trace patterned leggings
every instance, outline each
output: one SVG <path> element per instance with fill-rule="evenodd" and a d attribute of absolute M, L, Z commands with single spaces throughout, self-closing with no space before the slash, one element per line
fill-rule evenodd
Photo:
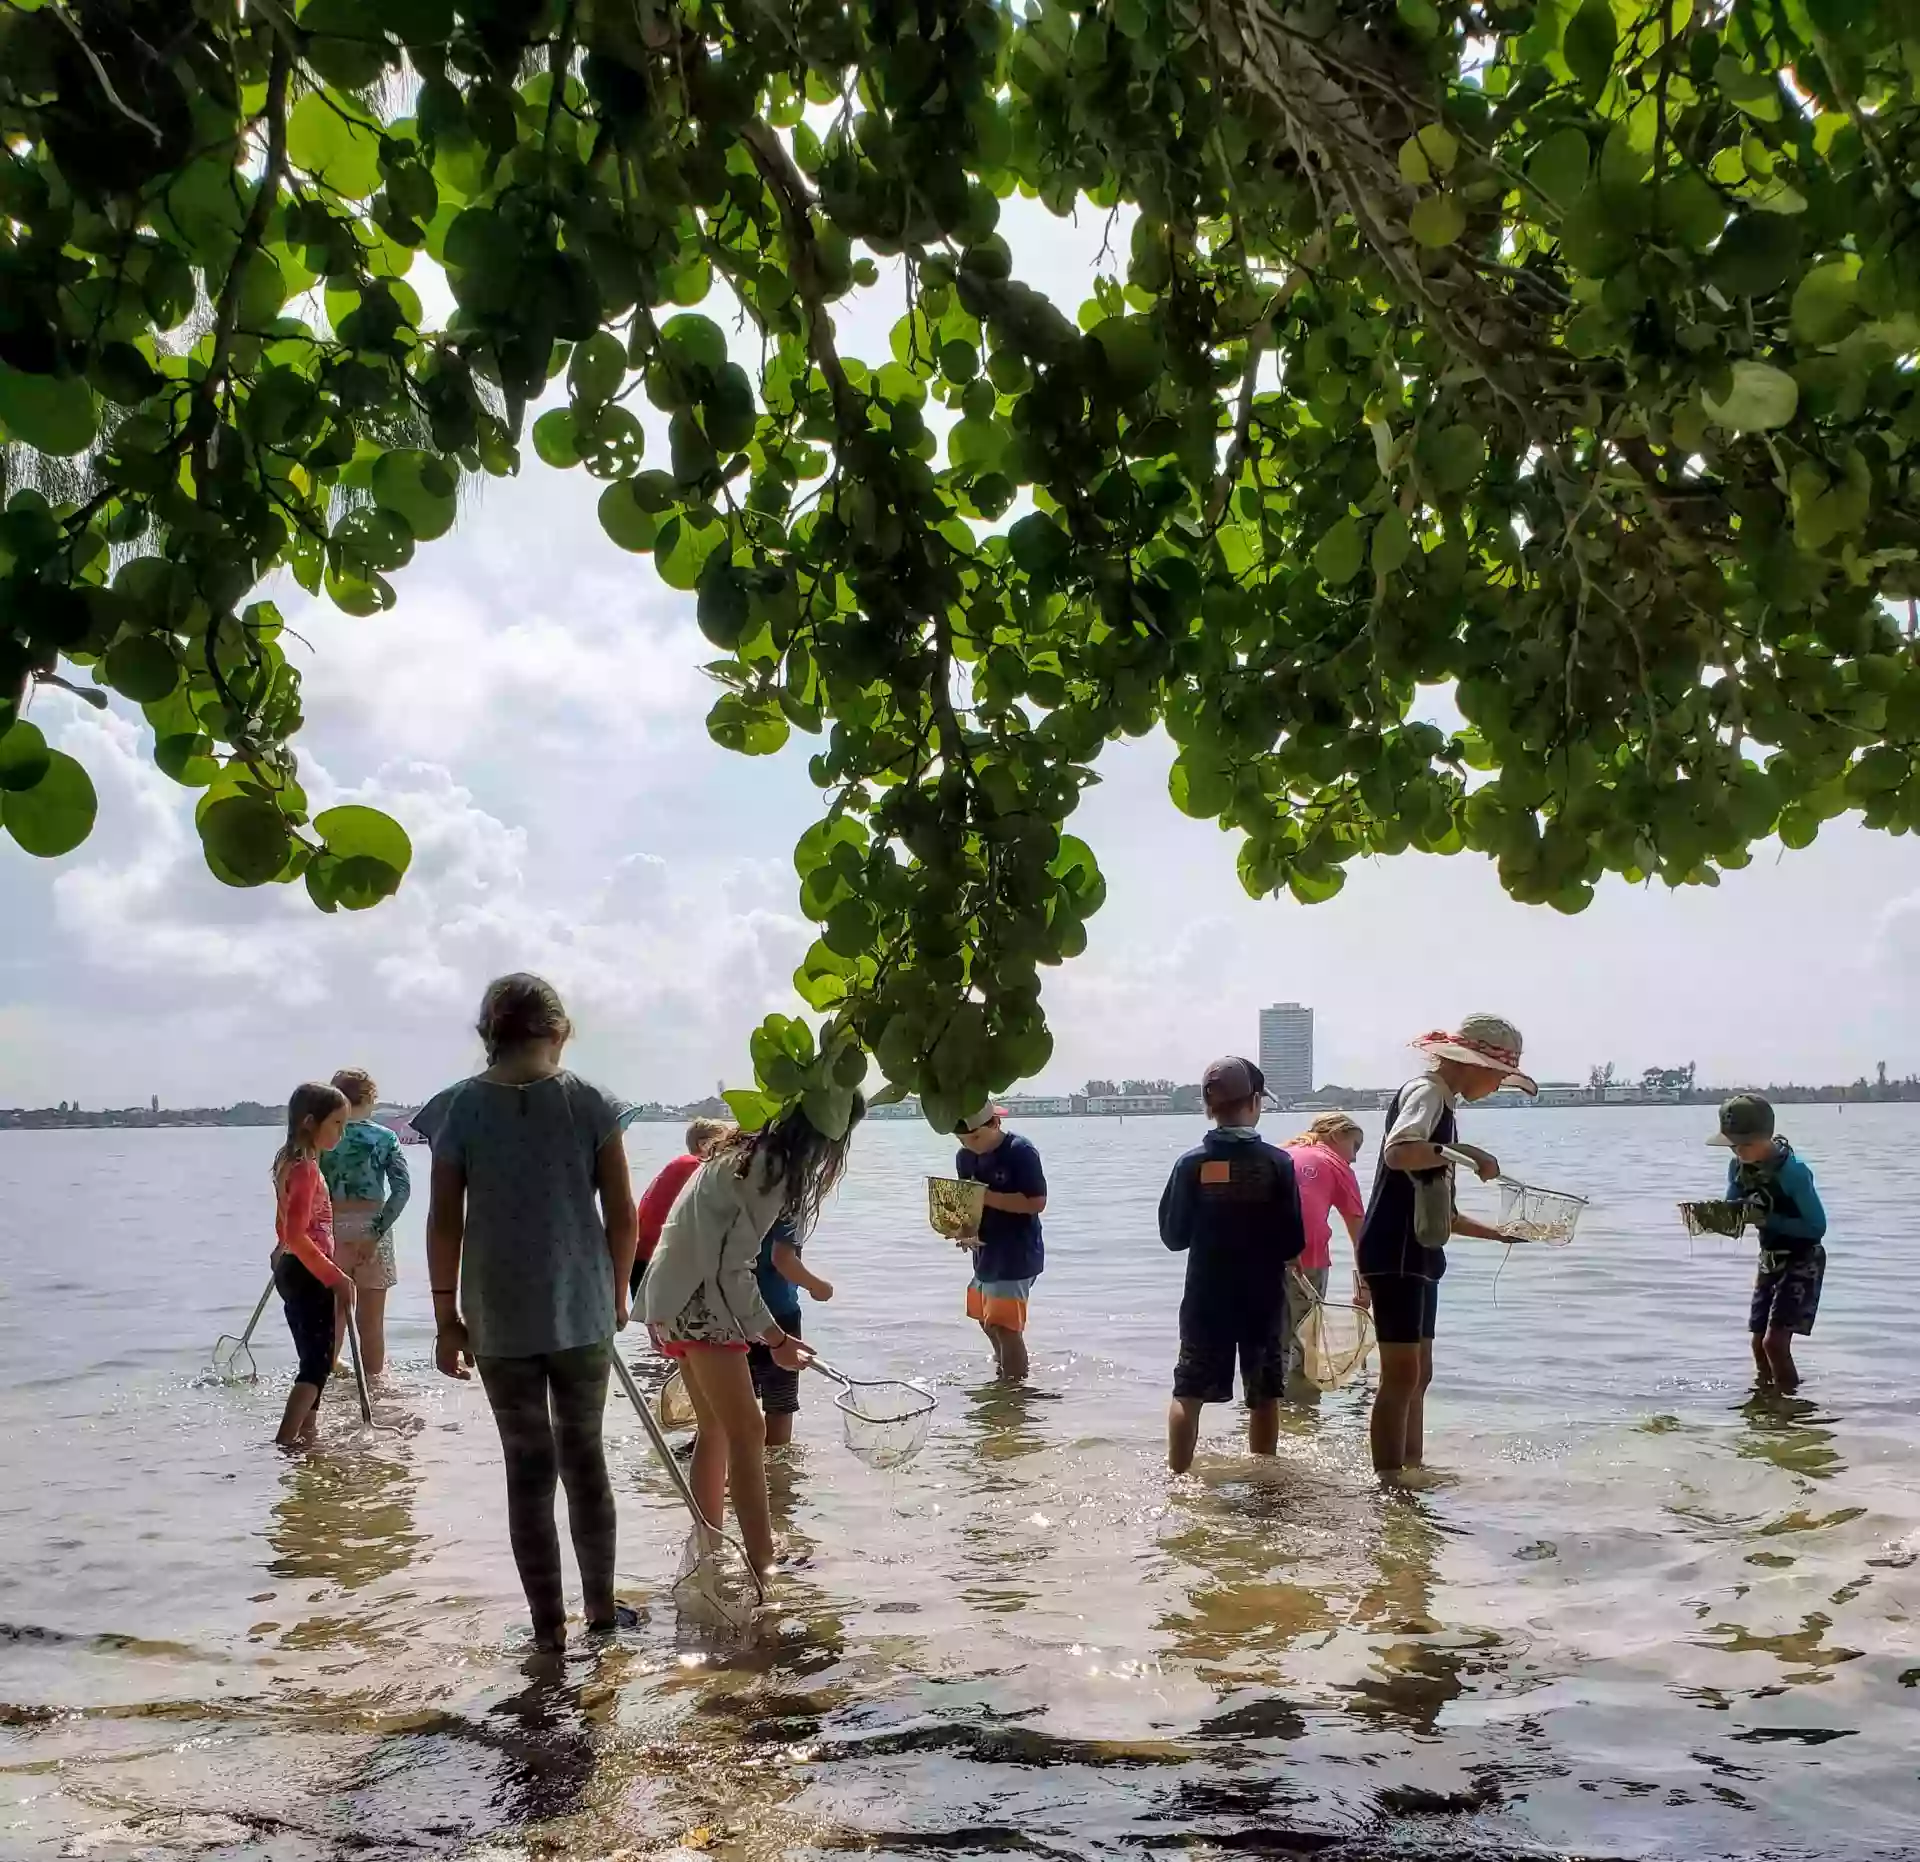
<path fill-rule="evenodd" d="M 610 1345 L 598 1344 L 532 1357 L 481 1357 L 477 1366 L 500 1433 L 504 1457 L 511 1547 L 538 1637 L 559 1634 L 566 1620 L 554 1502 L 557 1482 L 566 1488 L 571 1539 L 580 1568 L 588 1626 L 609 1628 L 614 1620 L 615 1504 L 602 1446 L 602 1428 L 610 1369 Z"/>

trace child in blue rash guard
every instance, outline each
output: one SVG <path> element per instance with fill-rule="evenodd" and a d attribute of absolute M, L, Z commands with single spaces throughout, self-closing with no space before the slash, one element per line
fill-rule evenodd
<path fill-rule="evenodd" d="M 1758 1222 L 1760 1249 L 1759 1265 L 1749 1313 L 1751 1345 L 1761 1385 L 1790 1394 L 1801 1382 L 1792 1351 L 1792 1337 L 1812 1334 L 1824 1280 L 1827 1218 L 1810 1170 L 1785 1139 L 1776 1135 L 1774 1108 L 1759 1095 L 1739 1094 L 1721 1106 L 1718 1133 L 1708 1142 L 1730 1148 L 1727 1199 L 1746 1205 Z"/>
<path fill-rule="evenodd" d="M 1168 1421 L 1168 1455 L 1171 1471 L 1182 1474 L 1192 1465 L 1203 1404 L 1231 1400 L 1236 1355 L 1249 1414 L 1249 1452 L 1271 1456 L 1277 1447 L 1279 1401 L 1284 1393 L 1287 1346 L 1287 1271 L 1306 1243 L 1294 1165 L 1287 1152 L 1262 1140 L 1256 1130 L 1265 1094 L 1264 1076 L 1250 1061 L 1232 1056 L 1212 1063 L 1203 1077 L 1203 1097 L 1215 1130 L 1176 1162 L 1161 1200 L 1158 1220 L 1164 1245 L 1189 1256 L 1180 1314 L 1180 1344 Z"/>

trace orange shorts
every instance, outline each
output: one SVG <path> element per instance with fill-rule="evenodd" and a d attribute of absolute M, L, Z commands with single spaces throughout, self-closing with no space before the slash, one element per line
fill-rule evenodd
<path fill-rule="evenodd" d="M 1023 1333 L 1026 1327 L 1029 1296 L 1034 1278 L 983 1281 L 975 1276 L 968 1288 L 966 1310 L 970 1319 L 1015 1333 Z"/>

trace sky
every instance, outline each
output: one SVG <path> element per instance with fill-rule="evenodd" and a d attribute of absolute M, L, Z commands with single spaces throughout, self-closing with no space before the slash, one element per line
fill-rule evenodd
<path fill-rule="evenodd" d="M 472 1016 L 489 977 L 521 967 L 545 974 L 563 991 L 579 1031 L 573 1064 L 624 1097 L 682 1102 L 749 1079 L 747 1033 L 769 1010 L 802 1013 L 788 980 L 813 933 L 798 911 L 791 847 L 818 811 L 802 736 L 774 759 L 745 759 L 711 744 L 702 721 L 714 697 L 692 604 L 606 540 L 595 518 L 596 481 L 543 467 L 528 449 L 519 479 L 485 482 L 456 527 L 397 577 L 398 607 L 360 620 L 280 588 L 307 697 L 301 773 L 316 808 L 349 798 L 388 808 L 413 836 L 415 861 L 400 895 L 372 912 L 322 917 L 298 887 L 232 891 L 206 872 L 191 823 L 194 795 L 156 771 L 137 710 L 94 712 L 54 689 L 36 696 L 34 721 L 93 772 L 102 806 L 94 837 L 62 861 L 37 862 L 0 834 L 0 1104 L 199 1104 L 283 1099 L 298 1080 L 364 1064 L 392 1100 L 416 1101 L 477 1064 Z M 1065 1090 L 1090 1077 L 1195 1077 L 1217 1053 L 1256 1051 L 1259 1008 L 1296 999 L 1314 1006 L 1320 1082 L 1391 1084 L 1411 1069 L 1406 1042 L 1471 1010 L 1495 1010 L 1523 1028 L 1529 1069 L 1544 1079 L 1697 1062 L 1703 1081 L 1748 1084 L 1920 1071 L 1920 845 L 1839 822 L 1797 854 L 1769 846 L 1714 891 L 1607 884 L 1579 918 L 1510 902 L 1479 855 L 1358 863 L 1335 901 L 1248 900 L 1235 875 L 1236 838 L 1177 814 L 1165 792 L 1171 747 L 1159 736 L 1109 746 L 1073 825 L 1098 854 L 1110 888 L 1085 955 L 1046 980 L 1055 1054 L 1036 1090 Z M 1008 216 L 1017 269 L 1071 313 L 1087 293 L 1108 228 L 1099 216 L 1066 223 L 1017 202 Z M 889 278 L 841 321 L 844 351 L 880 359 L 901 302 Z"/>

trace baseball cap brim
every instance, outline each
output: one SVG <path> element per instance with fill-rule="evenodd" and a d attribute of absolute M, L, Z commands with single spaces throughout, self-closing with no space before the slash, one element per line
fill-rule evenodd
<path fill-rule="evenodd" d="M 961 1132 L 970 1133 L 978 1130 L 995 1120 L 1002 1119 L 1007 1116 L 1004 1108 L 989 1105 L 961 1120 L 958 1128 Z"/>

